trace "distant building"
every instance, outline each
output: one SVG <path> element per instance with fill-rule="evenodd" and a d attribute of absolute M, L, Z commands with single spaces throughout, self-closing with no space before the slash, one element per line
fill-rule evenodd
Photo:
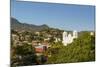
<path fill-rule="evenodd" d="M 34 41 L 33 39 L 32 44 L 32 46 L 38 45 L 39 41 Z"/>
<path fill-rule="evenodd" d="M 10 35 L 13 37 L 11 37 L 13 44 L 12 43 L 13 46 L 22 45 L 22 44 L 19 40 L 19 36 L 15 34 Z"/>
<path fill-rule="evenodd" d="M 18 41 L 19 40 L 19 36 L 15 34 L 12 34 L 12 39 L 13 41 L 17 40 Z"/>
<path fill-rule="evenodd" d="M 40 35 L 40 32 L 35 32 L 35 34 Z"/>
<path fill-rule="evenodd" d="M 25 35 L 25 39 L 26 41 L 30 40 L 30 35 Z"/>
<path fill-rule="evenodd" d="M 73 31 L 72 36 L 69 32 L 69 35 L 68 33 L 64 31 L 62 35 L 63 35 L 62 38 L 63 36 L 63 41 L 62 42 L 64 46 L 68 46 L 66 45 L 72 43 L 74 39 L 78 37 L 78 32 L 77 31 Z"/>
<path fill-rule="evenodd" d="M 54 39 L 56 40 L 54 42 L 56 43 L 60 41 L 61 41 L 61 39 L 56 37 Z"/>
<path fill-rule="evenodd" d="M 47 50 L 47 46 L 45 45 L 37 45 L 39 46 L 35 46 L 35 49 L 36 53 L 41 53 Z"/>
<path fill-rule="evenodd" d="M 44 52 L 50 47 L 48 42 L 41 42 L 41 43 L 38 41 L 32 41 L 32 45 L 35 49 L 36 53 L 39 53 L 37 54 Z"/>
<path fill-rule="evenodd" d="M 49 36 L 48 38 L 44 38 L 44 41 L 49 41 L 50 40 Z"/>
<path fill-rule="evenodd" d="M 93 36 L 94 34 L 94 32 L 90 32 L 90 35 Z"/>

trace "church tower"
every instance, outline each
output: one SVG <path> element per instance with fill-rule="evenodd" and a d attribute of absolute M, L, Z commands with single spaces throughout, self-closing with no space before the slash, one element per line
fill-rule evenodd
<path fill-rule="evenodd" d="M 78 32 L 77 31 L 73 31 L 71 35 L 71 33 L 67 34 L 68 33 L 64 31 L 62 35 L 63 42 L 62 40 L 62 42 L 64 46 L 66 46 L 71 43 L 72 43 L 75 38 L 78 38 Z"/>
<path fill-rule="evenodd" d="M 63 36 L 63 41 L 62 42 L 64 45 L 65 47 L 67 44 L 67 40 L 68 42 L 67 37 L 67 31 L 66 33 L 64 30 L 63 34 L 62 38 Z"/>
<path fill-rule="evenodd" d="M 75 29 L 73 32 L 73 38 L 78 38 L 78 33 Z"/>

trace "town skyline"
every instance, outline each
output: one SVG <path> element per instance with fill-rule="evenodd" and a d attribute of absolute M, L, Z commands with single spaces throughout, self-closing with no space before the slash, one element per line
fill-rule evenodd
<path fill-rule="evenodd" d="M 70 30 L 85 31 L 85 30 L 88 31 L 95 31 L 95 6 L 84 5 L 80 5 L 64 4 L 58 4 L 46 3 L 30 2 L 18 2 L 20 1 L 15 2 L 14 0 L 11 0 L 11 16 L 19 20 L 20 22 L 25 23 L 37 25 L 41 25 L 45 24 L 49 26 L 50 27 L 57 28 L 63 30 Z"/>

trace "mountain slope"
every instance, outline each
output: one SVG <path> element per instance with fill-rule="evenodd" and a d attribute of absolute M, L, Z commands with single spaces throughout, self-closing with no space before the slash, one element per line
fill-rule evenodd
<path fill-rule="evenodd" d="M 50 28 L 46 25 L 45 24 L 43 25 L 38 26 L 36 25 L 24 23 L 19 22 L 17 19 L 13 18 L 11 18 L 11 29 L 21 31 L 21 30 L 32 31 L 39 31 Z"/>

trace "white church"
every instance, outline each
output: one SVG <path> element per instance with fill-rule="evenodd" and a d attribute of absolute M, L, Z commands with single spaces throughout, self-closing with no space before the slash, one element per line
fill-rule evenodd
<path fill-rule="evenodd" d="M 63 39 L 62 43 L 63 43 L 64 46 L 66 46 L 71 43 L 72 43 L 75 38 L 78 38 L 78 32 L 77 31 L 73 31 L 71 35 L 71 33 L 68 33 L 64 31 L 62 35 Z"/>

